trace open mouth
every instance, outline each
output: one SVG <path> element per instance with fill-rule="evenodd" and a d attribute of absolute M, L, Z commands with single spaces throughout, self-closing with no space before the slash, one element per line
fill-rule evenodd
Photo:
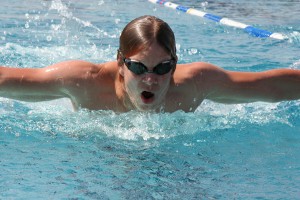
<path fill-rule="evenodd" d="M 143 91 L 141 94 L 142 99 L 144 103 L 148 103 L 152 102 L 152 101 L 154 98 L 154 93 L 146 91 Z"/>

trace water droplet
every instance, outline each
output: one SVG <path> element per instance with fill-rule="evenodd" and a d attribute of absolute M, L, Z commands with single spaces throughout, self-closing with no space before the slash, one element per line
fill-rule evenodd
<path fill-rule="evenodd" d="M 40 18 L 39 14 L 38 16 L 37 14 L 34 18 L 35 20 L 39 20 Z"/>
<path fill-rule="evenodd" d="M 176 43 L 176 48 L 179 52 L 180 51 L 181 45 Z"/>
<path fill-rule="evenodd" d="M 290 66 L 291 69 L 300 69 L 300 60 L 298 61 L 297 61 Z"/>
<path fill-rule="evenodd" d="M 194 48 L 191 48 L 188 53 L 190 54 L 188 55 L 194 55 L 198 53 L 198 49 Z"/>
<path fill-rule="evenodd" d="M 49 35 L 46 37 L 47 41 L 51 41 L 52 40 L 52 36 Z"/>
<path fill-rule="evenodd" d="M 112 11 L 110 15 L 113 17 L 114 15 L 115 17 L 115 11 Z"/>
<path fill-rule="evenodd" d="M 52 24 L 51 27 L 52 30 L 56 31 L 60 29 L 61 27 L 61 25 L 56 25 Z"/>
<path fill-rule="evenodd" d="M 204 2 L 203 3 L 202 1 L 201 6 L 204 7 L 208 6 L 208 2 L 206 1 Z"/>
<path fill-rule="evenodd" d="M 103 5 L 104 4 L 104 0 L 100 0 L 98 3 L 98 5 Z"/>
<path fill-rule="evenodd" d="M 118 24 L 120 23 L 118 22 L 122 21 L 118 18 L 116 20 L 115 18 L 115 23 Z"/>
<path fill-rule="evenodd" d="M 25 28 L 28 29 L 30 27 L 28 22 L 25 23 Z"/>

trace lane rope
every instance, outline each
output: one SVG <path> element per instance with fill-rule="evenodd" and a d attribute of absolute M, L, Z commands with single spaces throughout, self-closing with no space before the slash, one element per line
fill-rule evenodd
<path fill-rule="evenodd" d="M 253 36 L 261 38 L 265 38 L 269 37 L 275 39 L 282 40 L 287 39 L 289 38 L 285 35 L 280 33 L 273 33 L 269 31 L 253 27 L 253 26 L 242 23 L 232 20 L 228 18 L 224 18 L 213 14 L 206 13 L 202 11 L 192 8 L 190 8 L 180 5 L 167 1 L 163 0 L 147 0 L 150 2 L 156 4 L 164 5 L 166 7 L 181 11 L 188 14 L 197 16 L 203 18 L 204 18 L 217 22 L 226 26 L 234 27 L 237 28 L 242 29 L 249 34 Z"/>

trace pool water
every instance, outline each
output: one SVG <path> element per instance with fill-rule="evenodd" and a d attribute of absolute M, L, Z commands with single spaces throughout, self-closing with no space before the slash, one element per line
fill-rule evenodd
<path fill-rule="evenodd" d="M 173 113 L 142 113 L 134 111 L 119 114 L 111 111 L 94 111 L 82 110 L 74 112 L 68 98 L 46 102 L 29 103 L 0 98 L 0 199 L 198 199 L 297 199 L 300 195 L 300 101 L 273 103 L 258 102 L 248 104 L 226 105 L 206 101 L 192 113 L 177 112 Z M 207 1 L 173 1 L 173 2 L 231 19 L 273 32 L 279 32 L 287 35 L 288 39 L 283 41 L 267 38 L 263 39 L 251 36 L 241 30 L 225 26 L 145 1 L 116 1 L 92 0 L 88 2 L 58 0 L 42 1 L 26 0 L 28 1 L 2 0 L 0 11 L 0 65 L 13 66 L 23 68 L 31 67 L 38 68 L 68 59 L 81 59 L 99 63 L 115 59 L 118 46 L 118 37 L 124 25 L 134 18 L 146 14 L 155 15 L 167 21 L 175 32 L 180 63 L 199 61 L 210 62 L 229 70 L 246 71 L 259 71 L 277 68 L 300 68 L 300 26 L 298 16 L 300 10 L 299 1 Z"/>

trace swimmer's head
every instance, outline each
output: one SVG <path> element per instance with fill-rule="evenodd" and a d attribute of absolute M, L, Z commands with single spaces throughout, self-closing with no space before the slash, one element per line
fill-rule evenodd
<path fill-rule="evenodd" d="M 177 61 L 176 50 L 175 36 L 172 30 L 167 23 L 157 17 L 151 16 L 146 15 L 135 19 L 126 25 L 121 34 L 118 54 L 117 57 L 119 66 L 124 65 L 122 57 L 129 57 L 149 47 L 153 42 L 157 42 L 159 45 L 165 49 L 167 53 L 170 53 L 171 57 Z"/>

